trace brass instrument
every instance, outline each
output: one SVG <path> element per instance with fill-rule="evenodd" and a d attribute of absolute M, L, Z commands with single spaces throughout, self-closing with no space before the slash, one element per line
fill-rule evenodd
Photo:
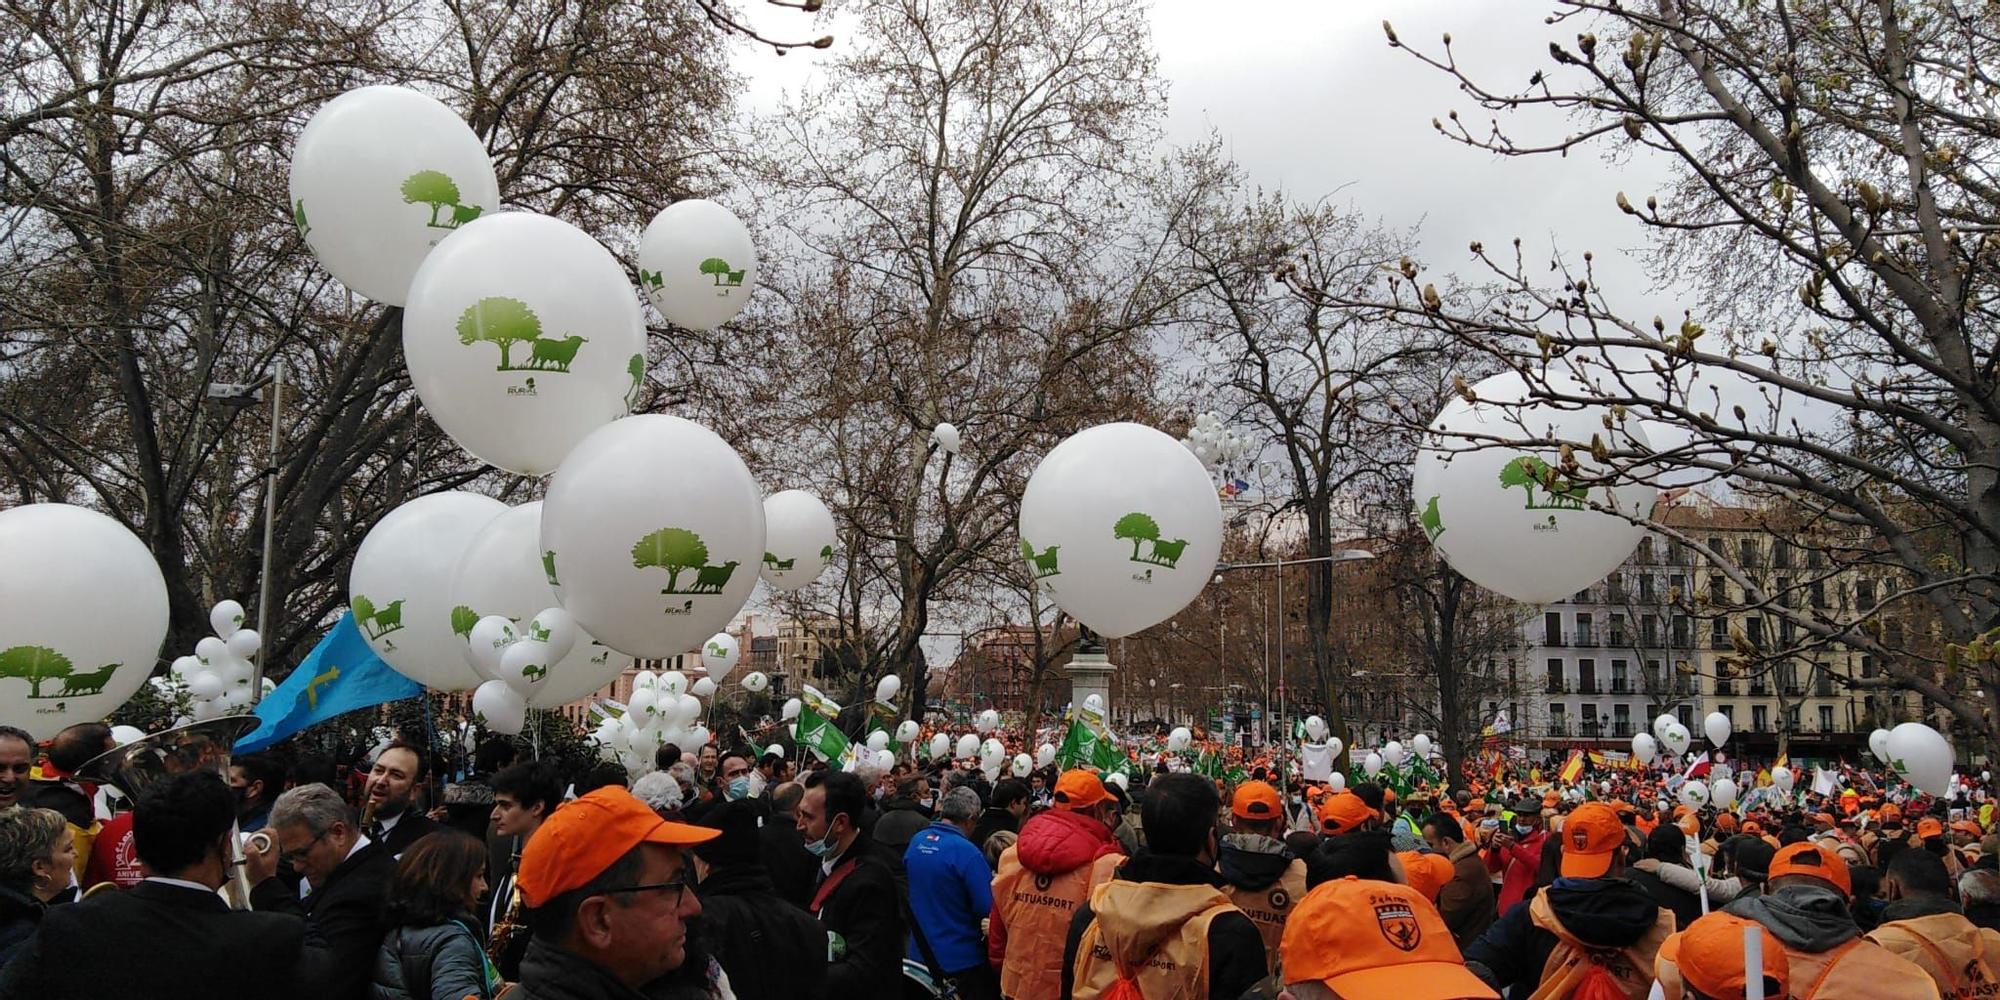
<path fill-rule="evenodd" d="M 158 780 L 189 771 L 208 770 L 225 776 L 234 742 L 259 724 L 257 719 L 247 714 L 203 721 L 168 729 L 113 749 L 83 764 L 76 772 L 80 778 L 113 786 L 129 799 L 136 800 L 143 790 Z M 243 851 L 244 839 L 232 828 L 232 856 L 229 860 L 230 876 L 223 890 L 233 909 L 249 910 L 249 888 Z M 264 837 L 264 845 L 270 844 L 270 835 L 260 830 L 250 838 Z"/>

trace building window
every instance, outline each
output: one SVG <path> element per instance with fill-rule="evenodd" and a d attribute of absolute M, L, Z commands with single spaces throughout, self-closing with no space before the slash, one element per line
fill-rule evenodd
<path fill-rule="evenodd" d="M 1679 721 L 1683 726 L 1692 727 L 1693 723 L 1691 706 L 1684 704 L 1677 706 L 1675 712 Z"/>
<path fill-rule="evenodd" d="M 1637 551 L 1636 562 L 1643 565 L 1651 565 L 1654 561 L 1655 546 L 1653 536 L 1647 535 L 1640 540 Z"/>
<path fill-rule="evenodd" d="M 1577 613 L 1576 618 L 1576 632 L 1575 637 L 1578 645 L 1585 646 L 1593 645 L 1592 622 L 1592 615 L 1588 613 Z"/>
<path fill-rule="evenodd" d="M 1863 655 L 1861 659 L 1861 676 L 1864 678 L 1872 678 L 1876 676 L 1876 665 L 1872 655 Z"/>
<path fill-rule="evenodd" d="M 1795 623 L 1790 617 L 1779 619 L 1779 641 L 1782 646 L 1788 647 L 1794 643 L 1796 636 L 1796 628 Z"/>
<path fill-rule="evenodd" d="M 1622 573 L 1614 572 L 1606 577 L 1606 603 L 1617 604 L 1624 603 L 1626 599 Z"/>
<path fill-rule="evenodd" d="M 1609 631 L 1609 643 L 1614 646 L 1623 646 L 1626 641 L 1626 616 L 1621 613 L 1612 613 L 1608 622 Z"/>
<path fill-rule="evenodd" d="M 1730 721 L 1733 727 L 1735 722 L 1733 712 L 1735 707 L 1730 704 L 1722 704 L 1717 706 L 1717 711 Z"/>
<path fill-rule="evenodd" d="M 1562 703 L 1549 703 L 1550 734 L 1556 736 L 1566 736 L 1566 706 Z"/>
<path fill-rule="evenodd" d="M 1642 602 L 1652 602 L 1656 600 L 1655 593 L 1655 576 L 1650 573 L 1645 573 L 1638 576 L 1639 598 Z"/>
<path fill-rule="evenodd" d="M 1675 614 L 1672 619 L 1672 633 L 1671 644 L 1677 648 L 1691 648 L 1689 619 L 1687 615 Z"/>
<path fill-rule="evenodd" d="M 1727 589 L 1725 579 L 1721 574 L 1711 574 L 1708 579 L 1708 600 L 1710 604 L 1719 606 L 1727 603 Z"/>
<path fill-rule="evenodd" d="M 1620 703 L 1613 707 L 1614 729 L 1612 735 L 1618 737 L 1628 737 L 1632 735 L 1632 725 L 1630 705 Z"/>
<path fill-rule="evenodd" d="M 1792 580 L 1788 577 L 1779 577 L 1776 582 L 1776 588 L 1775 601 L 1779 607 L 1792 607 Z"/>
<path fill-rule="evenodd" d="M 1801 708 L 1798 706 L 1792 706 L 1787 710 L 1786 723 L 1788 731 L 1797 731 L 1800 727 Z"/>
<path fill-rule="evenodd" d="M 1813 608 L 1824 609 L 1828 607 L 1826 590 L 1824 580 L 1816 579 L 1809 583 L 1809 599 Z"/>
<path fill-rule="evenodd" d="M 1752 732 L 1764 732 L 1768 727 L 1768 707 L 1763 705 L 1754 705 L 1752 709 Z"/>
<path fill-rule="evenodd" d="M 1710 619 L 1710 648 L 1721 649 L 1729 648 L 1727 636 L 1728 623 L 1725 615 Z"/>
<path fill-rule="evenodd" d="M 1549 658 L 1546 662 L 1546 669 L 1547 689 L 1549 693 L 1560 693 L 1564 692 L 1563 675 L 1563 661 L 1559 658 Z"/>
<path fill-rule="evenodd" d="M 1578 662 L 1579 694 L 1596 694 L 1597 690 L 1594 672 L 1594 660 L 1581 658 Z"/>
<path fill-rule="evenodd" d="M 1754 567 L 1761 564 L 1761 547 L 1755 538 L 1743 538 L 1740 545 L 1741 559 L 1741 565 L 1745 567 Z"/>
<path fill-rule="evenodd" d="M 1763 619 L 1758 615 L 1753 614 L 1746 618 L 1745 627 L 1747 637 L 1754 648 L 1763 649 Z"/>
<path fill-rule="evenodd" d="M 1561 615 L 1557 612 L 1546 612 L 1544 618 L 1544 644 L 1550 646 L 1562 646 L 1561 625 Z"/>
<path fill-rule="evenodd" d="M 1686 577 L 1682 574 L 1669 574 L 1669 599 L 1675 601 L 1684 600 L 1690 596 L 1686 586 Z"/>
<path fill-rule="evenodd" d="M 1875 602 L 1875 588 L 1872 580 L 1864 579 L 1857 579 L 1854 583 L 1854 589 L 1855 611 L 1865 611 L 1871 608 Z"/>
<path fill-rule="evenodd" d="M 1773 547 L 1773 566 L 1777 568 L 1789 568 L 1791 565 L 1792 547 L 1789 542 L 1783 539 L 1777 539 Z"/>
<path fill-rule="evenodd" d="M 1658 621 L 1656 615 L 1648 614 L 1641 617 L 1641 644 L 1646 647 L 1656 647 L 1658 643 Z"/>
<path fill-rule="evenodd" d="M 1832 706 L 1823 705 L 1818 707 L 1819 725 L 1819 732 L 1833 732 L 1833 710 Z"/>
<path fill-rule="evenodd" d="M 1611 660 L 1612 678 L 1612 689 L 1614 694 L 1623 694 L 1629 692 L 1629 679 L 1627 673 L 1627 663 L 1623 660 Z"/>
<path fill-rule="evenodd" d="M 1673 565 L 1685 565 L 1687 561 L 1687 549 L 1679 538 L 1669 538 L 1667 544 L 1668 562 Z"/>

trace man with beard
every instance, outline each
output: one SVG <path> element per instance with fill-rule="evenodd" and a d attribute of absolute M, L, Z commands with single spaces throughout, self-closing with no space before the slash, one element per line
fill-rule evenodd
<path fill-rule="evenodd" d="M 422 751 L 412 744 L 399 741 L 388 745 L 377 757 L 368 775 L 363 810 L 367 820 L 363 828 L 369 840 L 379 845 L 393 857 L 398 857 L 418 839 L 439 829 L 439 824 L 412 808 L 416 787 L 427 773 Z"/>

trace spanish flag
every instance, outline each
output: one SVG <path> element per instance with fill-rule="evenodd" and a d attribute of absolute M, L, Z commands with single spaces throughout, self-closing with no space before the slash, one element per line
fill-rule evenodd
<path fill-rule="evenodd" d="M 1564 784 L 1573 784 L 1580 779 L 1584 769 L 1584 753 L 1580 750 L 1573 750 L 1570 756 L 1559 771 L 1557 776 L 1559 781 Z"/>

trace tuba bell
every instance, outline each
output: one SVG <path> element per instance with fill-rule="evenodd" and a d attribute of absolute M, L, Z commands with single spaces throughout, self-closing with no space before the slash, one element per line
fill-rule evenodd
<path fill-rule="evenodd" d="M 132 801 L 155 782 L 182 773 L 204 769 L 225 777 L 234 741 L 258 726 L 259 719 L 248 715 L 236 715 L 174 727 L 125 744 L 89 760 L 76 771 L 78 778 L 112 786 Z M 249 885 L 244 867 L 243 838 L 232 829 L 232 856 L 229 860 L 230 875 L 223 890 L 232 908 L 249 910 Z M 268 843 L 269 835 L 260 831 L 251 837 L 263 836 Z"/>

